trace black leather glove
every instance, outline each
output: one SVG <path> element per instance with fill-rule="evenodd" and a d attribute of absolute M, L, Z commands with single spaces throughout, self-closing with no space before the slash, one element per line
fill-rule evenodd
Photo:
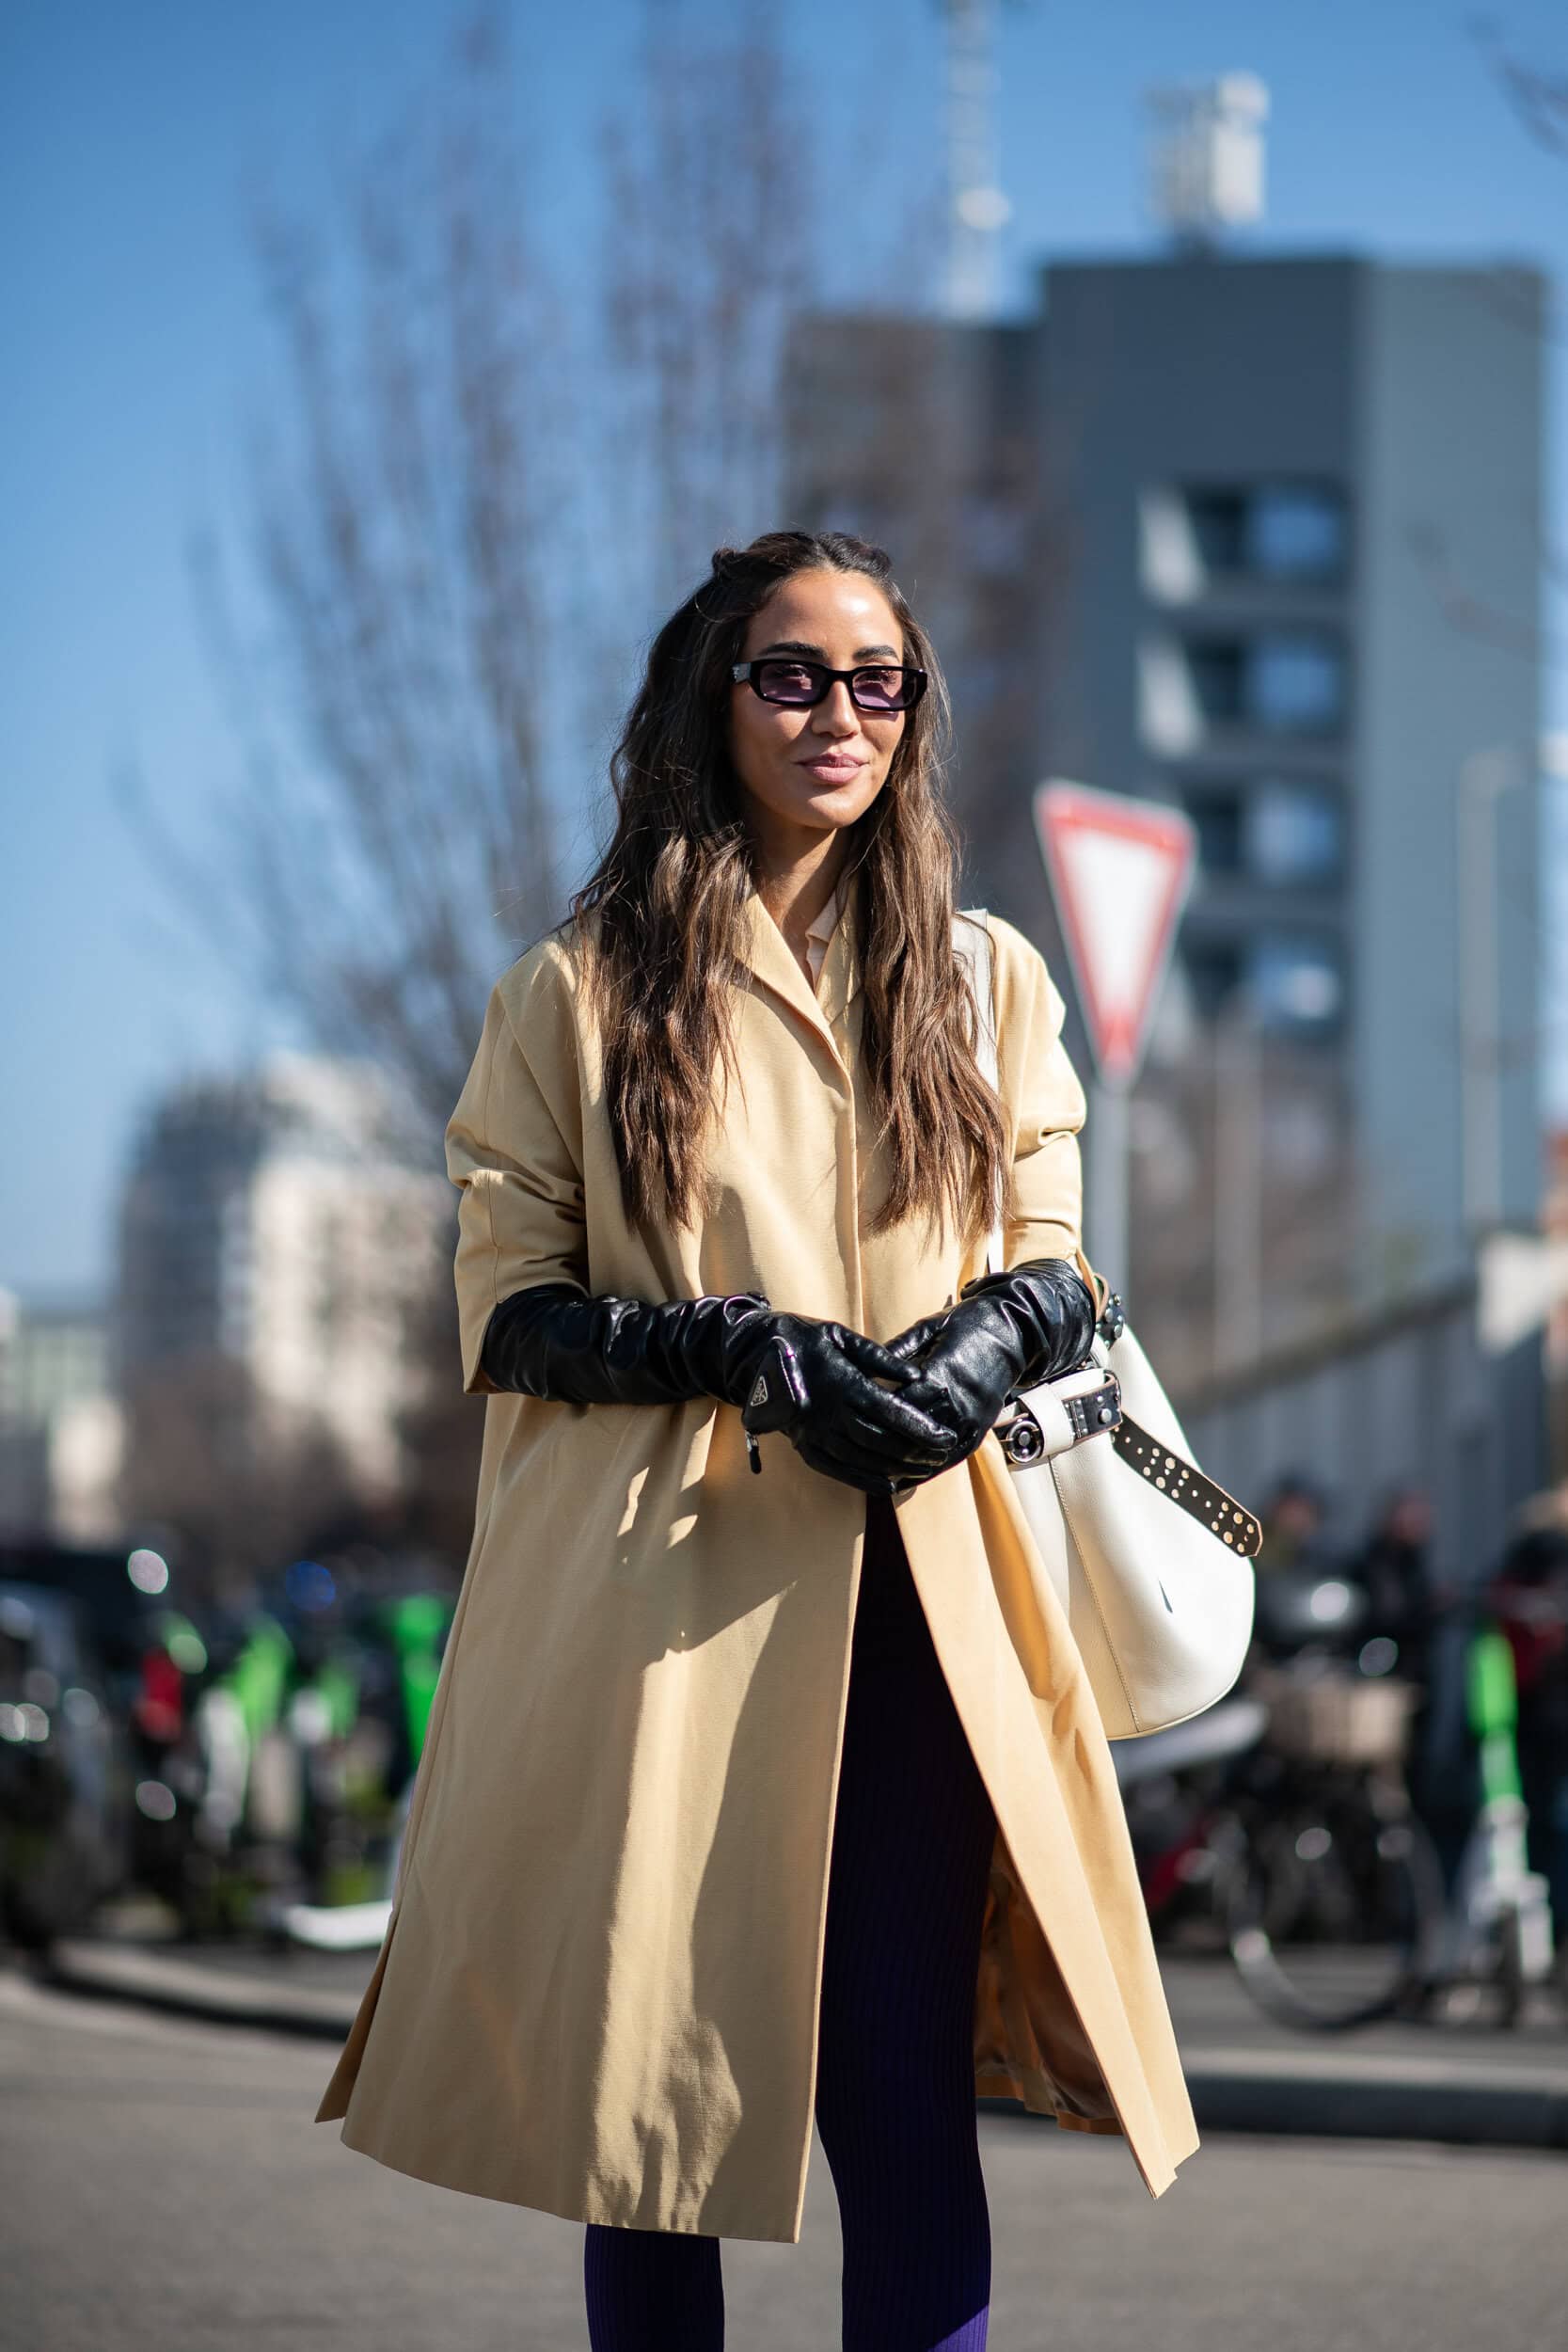
<path fill-rule="evenodd" d="M 1088 1358 L 1097 1318 L 1095 1297 L 1073 1263 L 1064 1259 L 1031 1260 L 1005 1272 L 981 1276 L 965 1285 L 954 1306 L 915 1323 L 887 1344 L 890 1355 L 915 1365 L 938 1398 L 917 1391 L 922 1404 L 931 1404 L 953 1426 L 952 1463 L 974 1452 L 998 1418 L 1010 1393 L 1084 1362 Z"/>
<path fill-rule="evenodd" d="M 527 1288 L 501 1300 L 491 1313 L 482 1348 L 482 1367 L 496 1388 L 573 1403 L 663 1404 L 711 1395 L 742 1407 L 754 1469 L 761 1469 L 753 1432 L 782 1429 L 811 1467 L 866 1491 L 891 1493 L 942 1467 L 951 1450 L 951 1433 L 927 1413 L 910 1406 L 879 1381 L 911 1386 L 919 1376 L 877 1343 L 841 1324 L 775 1311 L 759 1292 L 657 1303 L 584 1294 L 569 1283 Z"/>
<path fill-rule="evenodd" d="M 736 1391 L 759 1347 L 752 1336 L 769 1304 L 761 1293 L 718 1295 L 656 1305 L 631 1298 L 587 1295 L 568 1282 L 528 1287 L 502 1299 L 489 1316 L 482 1349 L 482 1368 L 497 1388 L 560 1402 L 663 1405 L 710 1395 L 740 1403 Z"/>
<path fill-rule="evenodd" d="M 754 1434 L 782 1430 L 810 1467 L 866 1492 L 886 1495 L 900 1491 L 944 1468 L 952 1454 L 951 1432 L 930 1413 L 878 1384 L 884 1377 L 900 1386 L 918 1386 L 919 1375 L 892 1356 L 890 1350 L 841 1323 L 774 1313 L 771 1330 L 756 1358 L 742 1414 L 754 1470 L 761 1468 Z"/>

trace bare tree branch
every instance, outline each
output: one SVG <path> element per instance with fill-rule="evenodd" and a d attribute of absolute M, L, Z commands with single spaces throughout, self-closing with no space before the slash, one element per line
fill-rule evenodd
<path fill-rule="evenodd" d="M 1485 57 L 1497 85 L 1525 131 L 1536 144 L 1557 156 L 1568 156 L 1568 73 L 1549 73 L 1528 64 L 1507 47 L 1495 18 L 1478 17 L 1470 19 L 1468 30 Z"/>
<path fill-rule="evenodd" d="M 608 453 L 630 586 L 647 610 L 659 611 L 705 570 L 713 548 L 777 526 L 784 452 L 780 367 L 790 324 L 819 290 L 811 91 L 764 15 L 716 43 L 695 42 L 668 9 L 648 6 L 636 80 L 642 101 L 635 112 L 606 114 L 597 136 L 606 195 L 601 262 Z"/>
<path fill-rule="evenodd" d="M 1404 527 L 1404 541 L 1426 578 L 1443 615 L 1458 632 L 1530 660 L 1556 660 L 1568 657 L 1568 646 L 1557 645 L 1530 622 L 1507 614 L 1468 592 L 1449 555 L 1445 536 L 1433 523 L 1413 520 Z M 1543 556 L 1544 569 L 1553 569 Z"/>
<path fill-rule="evenodd" d="M 371 1056 L 391 1073 L 418 1119 L 438 1131 L 462 1083 L 489 980 L 564 904 L 566 840 L 576 851 L 604 791 L 605 754 L 636 652 L 636 623 L 699 577 L 714 546 L 776 524 L 783 466 L 781 358 L 791 321 L 817 287 L 809 93 L 761 15 L 717 41 L 696 40 L 650 6 L 639 102 L 599 125 L 601 246 L 595 269 L 552 273 L 533 231 L 550 170 L 547 142 L 520 128 L 501 0 L 486 0 L 456 26 L 450 76 L 365 151 L 335 158 L 333 207 L 319 223 L 303 221 L 260 189 L 248 199 L 249 242 L 281 362 L 283 393 L 247 431 L 251 514 L 246 590 L 261 619 L 242 618 L 236 568 L 214 530 L 192 534 L 187 555 L 194 602 L 241 752 L 245 784 L 223 799 L 218 841 L 208 853 L 173 840 L 134 771 L 121 776 L 122 801 L 158 870 L 192 919 L 324 1050 Z"/>

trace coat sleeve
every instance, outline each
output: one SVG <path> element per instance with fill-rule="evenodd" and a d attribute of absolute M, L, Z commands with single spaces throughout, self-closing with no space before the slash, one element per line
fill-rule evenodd
<path fill-rule="evenodd" d="M 495 1392 L 479 1361 L 487 1322 L 499 1300 L 523 1288 L 565 1280 L 588 1290 L 580 1100 L 573 1003 L 556 951 L 546 942 L 521 960 L 492 989 L 477 1052 L 445 1134 L 447 1171 L 460 1192 L 455 1274 L 465 1393 Z"/>
<path fill-rule="evenodd" d="M 1015 927 L 993 915 L 990 920 L 994 945 L 1000 1090 L 1013 1128 L 1013 1200 L 1004 1229 L 1004 1263 L 1008 1267 L 1036 1258 L 1055 1257 L 1072 1261 L 1096 1289 L 1082 1247 L 1082 1165 L 1079 1136 L 1086 1117 L 1086 1094 L 1062 1041 L 1066 1004 L 1038 951 Z"/>

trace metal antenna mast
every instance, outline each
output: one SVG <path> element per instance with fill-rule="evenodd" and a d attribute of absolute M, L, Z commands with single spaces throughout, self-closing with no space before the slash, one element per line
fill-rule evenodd
<path fill-rule="evenodd" d="M 997 0 L 942 0 L 947 26 L 946 110 L 949 198 L 946 310 L 953 318 L 981 318 L 995 312 L 999 288 L 999 232 L 1010 215 L 1011 206 L 999 186 L 996 98 L 998 76 L 994 55 Z"/>

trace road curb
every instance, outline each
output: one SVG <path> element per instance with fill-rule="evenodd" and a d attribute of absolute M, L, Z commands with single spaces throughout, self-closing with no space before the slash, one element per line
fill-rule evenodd
<path fill-rule="evenodd" d="M 1433 2081 L 1411 2080 L 1370 2060 L 1364 2070 L 1340 2066 L 1316 2075 L 1301 2075 L 1270 2055 L 1258 2054 L 1255 2070 L 1230 2054 L 1212 2067 L 1199 2060 L 1184 2060 L 1184 2078 L 1199 2133 L 1389 2140 L 1568 2152 L 1568 2079 L 1497 2078 L 1454 2070 Z M 982 2099 L 979 2108 L 1029 2124 L 1051 2122 L 1006 2099 Z"/>
<path fill-rule="evenodd" d="M 357 1997 L 309 1988 L 275 1985 L 254 1978 L 232 1977 L 169 1955 L 76 1942 L 60 1942 L 39 1965 L 41 1977 L 55 1988 L 97 1998 L 122 2001 L 191 2019 L 227 2026 L 293 2034 L 341 2042 L 348 2034 L 357 2009 Z"/>
<path fill-rule="evenodd" d="M 1417 2058 L 1195 2051 L 1182 2054 L 1186 2079 L 1199 2130 L 1402 2139 L 1568 2151 L 1568 2071 L 1501 2067 L 1485 2071 Z"/>
<path fill-rule="evenodd" d="M 1199 2132 L 1413 2140 L 1568 2151 L 1568 2069 L 1458 2067 L 1443 2058 L 1187 2046 L 1181 2051 L 1184 2074 Z M 349 2035 L 359 1996 L 227 1974 L 166 1953 L 69 1941 L 56 1946 L 40 1972 L 55 1986 L 81 1995 L 125 2002 L 220 2026 L 285 2033 L 340 2043 Z M 1045 2121 L 1008 2099 L 981 2099 L 979 2109 L 1028 2123 Z"/>
<path fill-rule="evenodd" d="M 1472 2070 L 1437 2070 L 1432 2080 L 1412 2079 L 1394 2062 L 1328 2063 L 1321 2073 L 1301 2074 L 1275 2054 L 1228 2053 L 1212 2062 L 1201 2057 L 1184 2058 L 1182 2071 L 1199 2133 L 1413 2141 L 1568 2151 L 1568 2077 L 1488 2076 Z M 979 2108 L 1028 2123 L 1052 2121 L 1006 2099 L 981 2099 Z"/>

